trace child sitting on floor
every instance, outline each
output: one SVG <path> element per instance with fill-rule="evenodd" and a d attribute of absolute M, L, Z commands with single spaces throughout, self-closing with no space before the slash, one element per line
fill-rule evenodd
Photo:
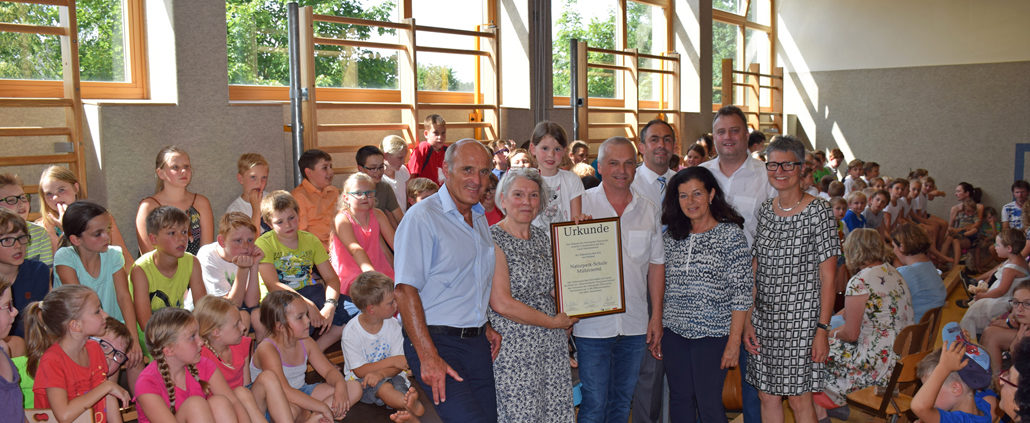
<path fill-rule="evenodd" d="M 209 200 L 204 196 L 187 190 L 193 175 L 190 159 L 185 150 L 173 145 L 162 148 L 155 159 L 157 182 L 157 188 L 154 195 L 143 199 L 140 203 L 136 218 L 137 237 L 141 254 L 145 254 L 156 248 L 147 236 L 147 219 L 151 212 L 160 206 L 171 206 L 177 208 L 187 215 L 187 247 L 185 251 L 195 255 L 201 246 L 212 242 L 214 237 L 214 218 Z"/>
<path fill-rule="evenodd" d="M 154 311 L 167 307 L 183 307 L 185 296 L 188 290 L 192 293 L 193 299 L 197 301 L 206 294 L 199 263 L 195 256 L 186 252 L 188 240 L 187 233 L 189 218 L 183 210 L 170 206 L 161 206 L 151 212 L 146 219 L 146 236 L 155 249 L 137 259 L 130 275 L 130 282 L 133 292 L 133 300 L 137 321 L 143 330 Z"/>
<path fill-rule="evenodd" d="M 866 205 L 866 196 L 860 191 L 853 191 L 846 196 L 848 205 L 848 209 L 842 221 L 846 224 L 848 233 L 857 229 L 866 227 L 866 219 L 861 215 Z"/>
<path fill-rule="evenodd" d="M 242 193 L 228 207 L 225 213 L 239 212 L 249 217 L 256 228 L 261 229 L 261 234 L 271 229 L 261 220 L 260 211 L 260 200 L 268 193 L 264 191 L 266 187 L 269 173 L 269 164 L 262 155 L 255 153 L 244 153 L 238 160 L 237 165 L 238 169 L 237 180 L 242 187 Z"/>
<path fill-rule="evenodd" d="M 9 210 L 0 208 L 0 278 L 11 282 L 13 305 L 21 313 L 30 302 L 42 300 L 49 290 L 51 281 L 50 276 L 50 268 L 42 262 L 25 258 L 25 251 L 30 242 L 27 223 L 24 219 Z M 24 326 L 22 317 L 17 315 L 10 334 L 19 337 L 24 337 Z M 24 348 L 19 339 L 14 347 L 17 353 Z"/>
<path fill-rule="evenodd" d="M 425 410 L 403 371 L 409 367 L 404 355 L 401 323 L 394 317 L 397 311 L 397 305 L 394 295 L 394 283 L 387 275 L 370 270 L 360 275 L 351 287 L 352 297 L 361 313 L 344 328 L 341 346 L 344 356 L 344 369 L 346 380 L 355 380 L 363 385 L 362 403 L 386 405 L 394 409 L 405 409 L 417 416 L 423 415 Z"/>
<path fill-rule="evenodd" d="M 17 214 L 27 221 L 30 210 L 30 196 L 24 192 L 21 179 L 14 174 L 4 173 L 0 175 L 0 208 L 5 208 Z M 33 222 L 28 222 L 28 233 L 31 239 L 26 251 L 26 258 L 38 260 L 52 267 L 53 262 L 53 254 L 55 249 L 45 228 Z"/>
<path fill-rule="evenodd" d="M 408 182 L 407 191 L 407 199 L 410 207 L 411 206 L 436 193 L 439 189 L 439 185 L 432 181 L 426 178 L 414 178 Z"/>
<path fill-rule="evenodd" d="M 331 237 L 329 254 L 331 264 L 338 276 L 341 284 L 341 293 L 347 295 L 350 287 L 362 272 L 374 270 L 381 272 L 392 278 L 394 273 L 392 256 L 389 249 L 394 249 L 394 231 L 384 210 L 374 208 L 375 196 L 375 183 L 371 177 L 362 173 L 355 173 L 348 177 L 344 184 L 344 193 L 340 195 L 339 210 L 335 218 L 335 226 Z"/>
<path fill-rule="evenodd" d="M 230 212 L 220 218 L 218 235 L 215 242 L 204 246 L 198 251 L 197 260 L 200 265 L 203 280 L 207 294 L 226 298 L 237 306 L 244 327 L 248 330 L 253 327 L 256 336 L 259 340 L 264 337 L 264 328 L 260 325 L 257 310 L 261 294 L 261 288 L 259 278 L 258 264 L 264 257 L 263 251 L 254 244 L 259 234 L 251 219 L 241 212 Z M 193 300 L 187 299 L 187 309 L 192 309 Z"/>

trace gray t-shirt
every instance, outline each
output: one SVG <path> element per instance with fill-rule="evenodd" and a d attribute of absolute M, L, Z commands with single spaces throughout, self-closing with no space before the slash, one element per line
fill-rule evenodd
<path fill-rule="evenodd" d="M 868 206 L 863 210 L 862 215 L 866 221 L 866 227 L 876 229 L 880 227 L 883 221 L 884 212 L 882 210 L 878 213 L 873 212 Z"/>

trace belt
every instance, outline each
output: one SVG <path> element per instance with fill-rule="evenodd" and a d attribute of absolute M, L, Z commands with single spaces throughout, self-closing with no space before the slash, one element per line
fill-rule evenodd
<path fill-rule="evenodd" d="M 479 336 L 485 332 L 485 326 L 464 328 L 447 326 L 435 326 L 431 325 L 426 327 L 431 335 L 440 335 L 453 336 L 461 338 L 473 338 Z"/>

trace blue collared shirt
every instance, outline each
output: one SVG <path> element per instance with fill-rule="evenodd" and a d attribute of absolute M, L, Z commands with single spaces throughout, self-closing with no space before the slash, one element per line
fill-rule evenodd
<path fill-rule="evenodd" d="M 440 325 L 458 327 L 478 327 L 487 323 L 487 311 L 495 263 L 494 244 L 490 234 L 484 208 L 478 203 L 471 208 L 473 227 L 467 225 L 444 184 L 437 193 L 412 206 L 401 221 L 395 236 L 395 283 L 410 285 L 419 291 L 425 313 L 427 325 Z"/>

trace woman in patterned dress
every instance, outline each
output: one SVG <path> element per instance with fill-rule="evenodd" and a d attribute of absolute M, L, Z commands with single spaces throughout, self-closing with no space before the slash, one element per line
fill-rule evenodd
<path fill-rule="evenodd" d="M 847 266 L 856 273 L 848 282 L 845 292 L 845 305 L 842 313 L 845 324 L 830 331 L 830 351 L 827 363 L 829 378 L 824 392 L 835 405 L 846 406 L 846 394 L 870 386 L 885 386 L 898 357 L 893 350 L 894 339 L 901 330 L 915 321 L 909 288 L 900 273 L 890 264 L 885 262 L 888 252 L 882 239 L 874 229 L 864 228 L 850 232 L 844 244 L 844 254 Z M 822 415 L 823 411 L 817 409 L 817 414 Z"/>
<path fill-rule="evenodd" d="M 755 296 L 750 318 L 745 325 L 745 347 L 749 352 L 746 380 L 760 391 L 762 421 L 775 423 L 784 421 L 781 396 L 787 396 L 797 422 L 817 422 L 811 393 L 822 391 L 825 386 L 824 364 L 828 353 L 828 325 L 832 312 L 835 292 L 833 283 L 840 246 L 832 210 L 827 202 L 803 192 L 800 185 L 800 176 L 803 169 L 804 145 L 792 136 L 780 136 L 768 146 L 766 168 L 770 183 L 778 192 L 778 196 L 764 202 L 758 215 L 756 235 L 752 251 L 756 267 Z"/>
<path fill-rule="evenodd" d="M 555 301 L 551 293 L 554 287 L 550 242 L 546 230 L 532 225 L 532 221 L 540 212 L 548 191 L 539 172 L 532 168 L 511 168 L 503 177 L 498 188 L 496 203 L 505 214 L 505 218 L 490 228 L 495 244 L 496 261 L 491 293 L 489 319 L 491 325 L 502 337 L 501 348 L 493 364 L 499 422 L 573 422 L 572 383 L 565 332 L 576 320 L 563 313 L 555 313 Z"/>
<path fill-rule="evenodd" d="M 680 171 L 670 179 L 669 186 L 664 201 L 662 221 L 668 228 L 664 235 L 666 289 L 663 304 L 663 320 L 662 353 L 670 394 L 670 416 L 673 422 L 713 422 L 726 420 L 722 399 L 722 386 L 728 368 L 737 366 L 742 332 L 747 312 L 751 306 L 753 282 L 750 251 L 742 228 L 744 220 L 726 201 L 724 195 L 711 171 L 703 167 L 691 167 Z"/>

